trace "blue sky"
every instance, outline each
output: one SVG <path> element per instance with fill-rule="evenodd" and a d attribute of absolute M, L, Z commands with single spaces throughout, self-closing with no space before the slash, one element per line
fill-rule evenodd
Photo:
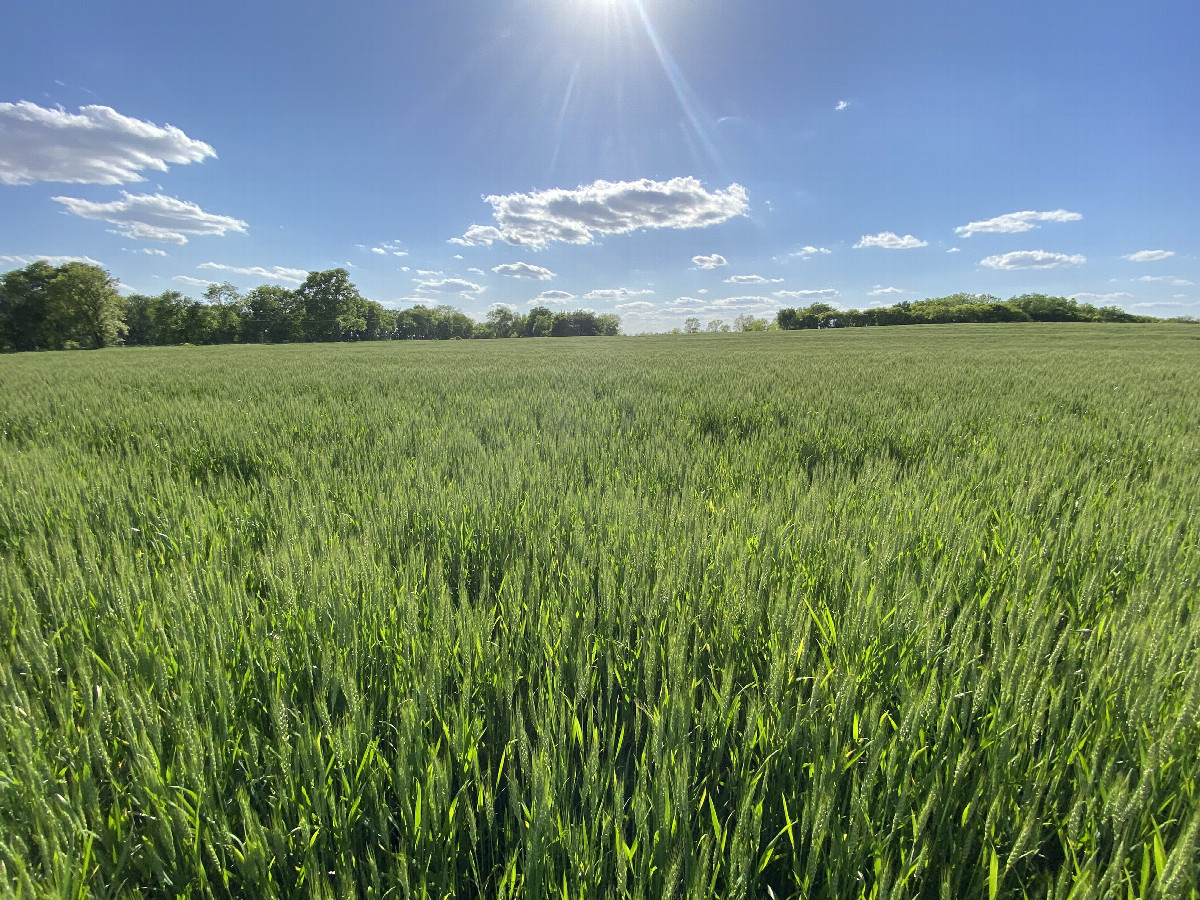
<path fill-rule="evenodd" d="M 0 58 L 0 270 L 40 256 L 100 261 L 130 291 L 200 293 L 208 281 L 293 286 L 306 270 L 345 266 L 364 295 L 393 307 L 445 301 L 480 319 L 494 303 L 618 311 L 628 332 L 669 328 L 689 316 L 726 319 L 819 301 L 859 308 L 963 291 L 1000 295 L 1042 291 L 1159 315 L 1200 314 L 1197 226 L 1200 213 L 1200 81 L 1194 56 L 1200 6 L 1186 2 L 812 2 L 757 0 L 445 0 L 429 2 L 68 3 L 42 0 L 5 11 L 6 51 Z"/>

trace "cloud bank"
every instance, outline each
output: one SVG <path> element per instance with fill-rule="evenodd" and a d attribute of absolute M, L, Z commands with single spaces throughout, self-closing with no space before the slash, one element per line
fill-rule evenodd
<path fill-rule="evenodd" d="M 183 244 L 188 242 L 188 235 L 223 236 L 229 232 L 244 232 L 247 226 L 246 222 L 234 218 L 208 213 L 195 204 L 159 194 L 131 194 L 122 191 L 123 200 L 104 203 L 62 196 L 51 198 L 65 206 L 70 213 L 84 218 L 102 220 L 119 226 L 115 233 L 131 239 Z"/>
<path fill-rule="evenodd" d="M 579 244 L 593 243 L 597 235 L 625 233 L 645 228 L 694 228 L 717 224 L 746 213 L 748 207 L 746 189 L 735 183 L 724 190 L 706 191 L 699 180 L 689 176 L 662 182 L 645 179 L 629 182 L 611 182 L 600 180 L 573 190 L 553 189 L 526 194 L 492 195 L 484 199 L 492 205 L 496 226 L 472 225 L 461 238 L 451 239 L 456 244 L 477 245 L 502 241 L 515 245 L 541 248 L 552 242 Z"/>
<path fill-rule="evenodd" d="M 162 126 L 125 116 L 106 106 L 84 106 L 75 115 L 61 108 L 47 109 L 27 101 L 0 103 L 0 182 L 11 185 L 45 182 L 88 183 L 108 185 L 144 181 L 143 170 L 167 171 L 169 164 L 188 164 L 216 156 L 214 149 L 206 143 L 189 138 L 183 131 L 170 125 Z"/>

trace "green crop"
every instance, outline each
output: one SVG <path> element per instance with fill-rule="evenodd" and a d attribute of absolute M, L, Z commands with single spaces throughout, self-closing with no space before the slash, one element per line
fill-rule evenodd
<path fill-rule="evenodd" d="M 1200 346 L 1187 328 L 1076 325 L 958 326 L 626 339 L 118 350 L 0 357 L 0 891 L 16 897 L 717 897 L 744 898 L 1197 897 L 1200 893 L 1200 609 Z"/>

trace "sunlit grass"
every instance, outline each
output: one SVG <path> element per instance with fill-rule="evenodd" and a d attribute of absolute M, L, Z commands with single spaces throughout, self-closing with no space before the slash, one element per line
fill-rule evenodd
<path fill-rule="evenodd" d="M 1067 325 L 954 327 L 662 338 L 104 351 L 0 357 L 0 886 L 17 896 L 323 896 L 816 897 L 1196 897 L 1200 855 L 1197 511 L 1200 507 L 1200 345 L 1183 328 Z"/>

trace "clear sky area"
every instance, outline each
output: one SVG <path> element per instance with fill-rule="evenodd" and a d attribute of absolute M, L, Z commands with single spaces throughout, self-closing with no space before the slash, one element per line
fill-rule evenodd
<path fill-rule="evenodd" d="M 0 271 L 41 258 L 98 261 L 129 291 L 200 293 L 209 281 L 296 286 L 308 270 L 346 267 L 363 295 L 391 307 L 448 302 L 480 320 L 494 304 L 616 311 L 628 332 L 667 330 L 689 316 L 726 319 L 821 301 L 858 309 L 962 291 L 1001 296 L 1040 291 L 1159 316 L 1200 315 L 1200 71 L 1196 59 L 1200 4 L 1179 2 L 806 2 L 802 0 L 495 0 L 151 3 L 40 2 L 11 4 L 5 13 L 5 52 L 0 55 Z"/>

